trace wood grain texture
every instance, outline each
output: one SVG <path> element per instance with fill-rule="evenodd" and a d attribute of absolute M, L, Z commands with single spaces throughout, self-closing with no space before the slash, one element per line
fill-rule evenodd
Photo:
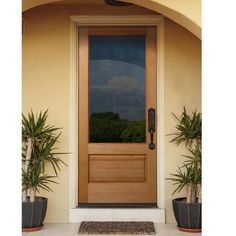
<path fill-rule="evenodd" d="M 146 159 L 144 155 L 89 155 L 89 182 L 145 182 L 145 159 Z"/>
<path fill-rule="evenodd" d="M 156 81 L 157 75 L 157 38 L 156 27 L 147 27 L 146 42 L 146 63 L 147 67 L 146 72 L 146 84 L 147 104 L 147 108 L 153 108 L 157 111 L 157 79 Z M 157 201 L 157 177 L 156 179 L 157 173 L 157 147 L 153 150 L 147 149 L 148 162 L 147 163 L 147 182 L 149 194 L 148 198 L 152 201 L 151 202 Z M 147 138 L 148 142 L 150 142 L 150 135 L 146 130 Z M 157 145 L 156 139 L 157 135 L 155 133 L 153 142 Z M 155 130 L 157 130 L 157 113 L 156 115 Z M 146 120 L 148 120 L 147 115 L 146 113 Z"/>
<path fill-rule="evenodd" d="M 89 183 L 88 188 L 89 193 L 88 198 L 88 203 L 148 203 L 154 203 L 157 201 L 152 201 L 148 194 L 149 190 L 147 184 L 144 182 L 139 182 L 135 183 L 131 182 L 123 183 L 105 182 L 101 182 L 103 183 Z"/>
<path fill-rule="evenodd" d="M 104 27 L 93 29 L 89 27 L 82 27 L 80 31 L 79 58 L 80 58 L 79 67 L 79 88 L 79 142 L 79 203 L 157 203 L 156 191 L 157 187 L 156 183 L 157 169 L 157 153 L 156 149 L 151 150 L 147 147 L 150 141 L 150 136 L 147 129 L 148 125 L 148 109 L 152 107 L 156 110 L 157 86 L 156 82 L 157 74 L 157 50 L 156 28 L 152 26 L 141 27 L 137 31 L 137 35 L 144 32 L 146 36 L 146 143 L 89 143 L 88 140 L 88 75 L 88 36 L 93 32 L 100 35 L 110 35 L 131 34 L 135 35 L 135 29 L 138 27 L 120 27 L 115 29 L 108 27 Z M 156 144 L 156 132 L 153 139 Z"/>
<path fill-rule="evenodd" d="M 127 27 L 112 26 L 108 27 L 110 26 L 106 27 L 89 27 L 88 31 L 89 33 L 89 35 L 112 35 L 110 36 L 117 35 L 125 35 L 123 36 L 132 35 L 145 35 L 146 33 L 146 28 L 144 27 L 132 27 L 132 28 L 127 26 Z"/>
<path fill-rule="evenodd" d="M 133 144 L 127 143 L 89 143 L 88 146 L 88 154 L 146 154 L 147 152 L 147 145 L 144 143 L 131 143 Z"/>
<path fill-rule="evenodd" d="M 78 112 L 79 110 L 79 124 L 78 126 L 79 128 L 78 132 L 79 142 L 79 191 L 78 189 L 79 202 L 83 203 L 87 202 L 88 198 L 88 31 L 86 27 L 79 28 L 79 88 L 79 102 L 78 100 L 79 107 Z"/>

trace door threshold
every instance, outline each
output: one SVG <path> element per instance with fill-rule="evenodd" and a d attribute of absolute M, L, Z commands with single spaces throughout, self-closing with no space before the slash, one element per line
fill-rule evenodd
<path fill-rule="evenodd" d="M 158 208 L 157 204 L 155 203 L 79 203 L 77 206 L 77 208 Z"/>
<path fill-rule="evenodd" d="M 70 209 L 69 217 L 70 221 L 71 222 L 94 221 L 151 221 L 157 223 L 165 223 L 165 209 L 158 208 L 157 206 L 155 207 L 112 207 L 114 208 L 108 207 L 102 207 L 99 203 L 99 207 L 78 207 Z"/>

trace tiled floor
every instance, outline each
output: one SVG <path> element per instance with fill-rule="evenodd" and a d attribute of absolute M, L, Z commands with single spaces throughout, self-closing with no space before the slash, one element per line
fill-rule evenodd
<path fill-rule="evenodd" d="M 26 233 L 22 233 L 22 236 L 76 236 L 79 228 L 79 223 L 71 223 L 69 224 L 45 224 L 42 230 L 36 232 Z M 177 229 L 175 224 L 155 224 L 156 234 L 159 236 L 199 236 L 202 234 L 198 233 L 190 233 L 182 232 Z"/>

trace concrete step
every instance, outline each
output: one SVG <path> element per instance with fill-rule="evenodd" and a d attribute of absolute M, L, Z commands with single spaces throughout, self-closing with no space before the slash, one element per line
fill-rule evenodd
<path fill-rule="evenodd" d="M 165 223 L 165 210 L 160 208 L 73 208 L 75 209 L 70 209 L 70 223 L 74 223 L 84 221 L 151 221 L 155 223 Z"/>

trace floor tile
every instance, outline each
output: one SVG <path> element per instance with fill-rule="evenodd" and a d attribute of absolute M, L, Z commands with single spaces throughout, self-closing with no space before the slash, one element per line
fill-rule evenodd
<path fill-rule="evenodd" d="M 59 224 L 55 224 L 45 224 L 42 230 L 34 232 L 22 233 L 22 236 L 76 236 L 79 228 L 80 223 L 71 223 L 65 224 L 67 223 Z M 175 224 L 168 224 L 158 223 L 160 224 L 155 224 L 155 228 L 157 236 L 199 236 L 202 234 L 200 233 L 189 233 L 183 232 L 177 229 Z M 100 235 L 92 235 L 95 236 L 102 236 Z M 117 233 L 115 236 L 119 236 Z"/>

